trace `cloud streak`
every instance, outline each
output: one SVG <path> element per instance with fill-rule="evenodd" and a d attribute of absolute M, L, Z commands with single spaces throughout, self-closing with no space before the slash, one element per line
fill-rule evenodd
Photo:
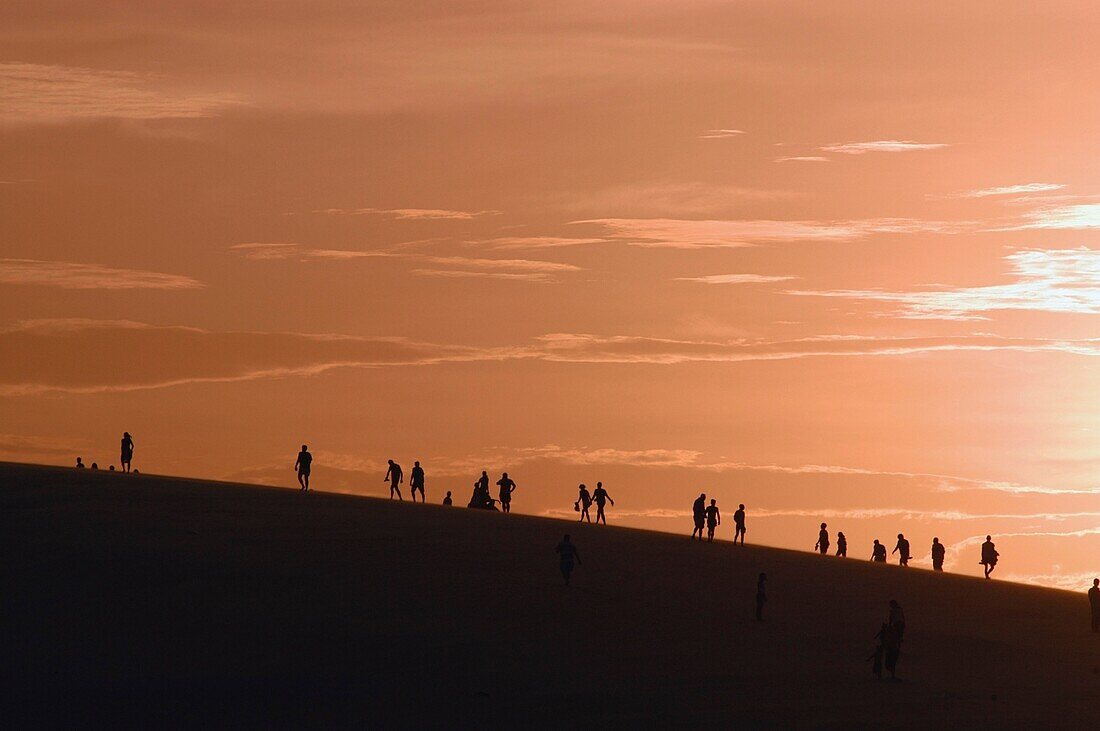
<path fill-rule="evenodd" d="M 81 263 L 27 259 L 0 259 L 0 283 L 9 284 L 48 286 L 69 289 L 87 289 L 110 290 L 143 289 L 176 290 L 196 289 L 204 287 L 203 283 L 186 276 L 139 270 L 121 269 Z"/>
<path fill-rule="evenodd" d="M 759 284 L 793 280 L 798 278 L 793 276 L 771 275 L 745 274 L 727 274 L 709 275 L 694 277 L 677 277 L 676 281 L 698 282 L 708 284 Z"/>
<path fill-rule="evenodd" d="M 349 209 L 339 208 L 319 209 L 311 211 L 313 213 L 333 215 L 383 215 L 392 217 L 398 220 L 470 220 L 484 216 L 499 215 L 500 211 L 493 210 L 465 211 L 444 209 L 406 208 L 384 209 L 368 207 Z"/>
<path fill-rule="evenodd" d="M 992 187 L 967 191 L 956 194 L 952 197 L 969 198 L 980 198 L 1000 196 L 1022 195 L 1047 192 L 1064 189 L 1066 186 L 1062 184 L 1044 183 L 1027 183 L 1013 185 Z"/>
<path fill-rule="evenodd" d="M 727 139 L 737 137 L 745 134 L 744 130 L 734 129 L 712 129 L 704 132 L 697 137 L 697 139 Z"/>
<path fill-rule="evenodd" d="M 878 152 L 893 153 L 934 150 L 949 147 L 948 143 L 925 143 L 909 140 L 878 140 L 878 141 L 835 143 L 819 147 L 821 151 L 850 155 L 860 155 Z"/>

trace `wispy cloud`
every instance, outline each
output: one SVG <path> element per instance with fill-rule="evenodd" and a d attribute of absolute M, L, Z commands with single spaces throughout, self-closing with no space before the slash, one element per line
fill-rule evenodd
<path fill-rule="evenodd" d="M 549 283 L 557 281 L 554 277 L 544 273 L 464 270 L 430 269 L 419 268 L 410 270 L 413 275 L 429 277 L 453 279 L 495 279 L 509 281 L 522 281 L 536 283 Z"/>
<path fill-rule="evenodd" d="M 1064 206 L 1046 207 L 1023 214 L 1024 223 L 1003 230 L 1048 229 L 1068 229 L 1073 230 L 1100 229 L 1100 203 L 1089 203 Z"/>
<path fill-rule="evenodd" d="M 26 63 L 0 63 L 0 120 L 35 122 L 101 118 L 151 119 L 208 117 L 242 101 L 234 95 L 221 93 L 194 94 L 168 88 L 166 79 L 131 72 Z"/>
<path fill-rule="evenodd" d="M 834 297 L 886 302 L 900 305 L 897 316 L 905 318 L 963 320 L 988 319 L 987 313 L 1000 310 L 1022 310 L 1085 314 L 1100 314 L 1100 250 L 1081 248 L 1064 250 L 1020 250 L 1005 257 L 1015 281 L 1008 284 L 954 288 L 939 286 L 920 291 L 894 292 L 875 290 L 858 290 L 790 291 L 792 295 Z"/>
<path fill-rule="evenodd" d="M 798 279 L 792 276 L 785 276 L 750 274 L 729 274 L 709 275 L 694 277 L 678 277 L 675 281 L 683 281 L 698 282 L 708 284 L 747 284 L 770 283 Z"/>
<path fill-rule="evenodd" d="M 967 191 L 956 194 L 952 197 L 971 198 L 983 198 L 987 197 L 1021 195 L 1046 192 L 1064 189 L 1066 186 L 1062 184 L 1046 183 L 1027 183 L 1013 185 L 992 187 Z"/>
<path fill-rule="evenodd" d="M 830 158 L 823 156 L 782 156 L 774 159 L 774 162 L 778 163 L 791 162 L 831 162 Z"/>
<path fill-rule="evenodd" d="M 909 140 L 878 140 L 878 141 L 835 143 L 819 147 L 823 151 L 841 154 L 858 155 L 874 152 L 886 152 L 890 153 L 932 150 L 948 147 L 949 143 L 925 143 Z"/>
<path fill-rule="evenodd" d="M 499 215 L 500 211 L 492 210 L 466 211 L 442 209 L 408 208 L 385 209 L 369 207 L 349 209 L 339 208 L 318 209 L 311 212 L 314 213 L 336 215 L 385 215 L 400 220 L 468 220 L 491 215 Z"/>
<path fill-rule="evenodd" d="M 506 250 L 511 249 L 520 250 L 525 249 L 562 248 L 605 243 L 609 240 L 605 238 L 589 238 L 542 236 L 529 236 L 525 237 L 500 237 L 479 241 L 468 241 L 467 244 L 476 245 L 481 245 L 491 248 Z"/>
<path fill-rule="evenodd" d="M 726 139 L 740 136 L 745 134 L 744 130 L 734 129 L 711 129 L 713 130 L 708 130 L 698 135 L 697 139 Z"/>
<path fill-rule="evenodd" d="M 200 288 L 204 286 L 201 282 L 186 276 L 138 270 L 110 268 L 97 265 L 69 262 L 26 259 L 0 259 L 0 283 L 49 286 L 70 289 L 103 289 L 110 290 L 133 289 L 152 289 L 175 290 Z"/>

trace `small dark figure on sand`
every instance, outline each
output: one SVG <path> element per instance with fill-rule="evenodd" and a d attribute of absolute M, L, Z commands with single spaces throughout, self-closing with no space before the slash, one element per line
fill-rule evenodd
<path fill-rule="evenodd" d="M 739 504 L 738 510 L 734 512 L 735 532 L 734 543 L 736 544 L 740 538 L 740 544 L 744 545 L 746 530 L 745 522 L 746 518 L 745 509 L 745 504 Z"/>
<path fill-rule="evenodd" d="M 131 464 L 134 450 L 134 443 L 132 437 L 128 432 L 124 432 L 121 442 L 120 463 L 123 472 L 129 472 L 131 468 Z"/>
<path fill-rule="evenodd" d="M 829 533 L 827 529 L 827 524 L 823 522 L 820 525 L 819 537 L 818 541 L 815 545 L 815 550 L 820 552 L 821 555 L 827 555 L 830 544 L 830 540 Z"/>
<path fill-rule="evenodd" d="M 1100 633 L 1100 578 L 1095 578 L 1092 587 L 1088 592 L 1088 597 L 1090 602 L 1091 616 L 1091 628 L 1094 633 Z"/>
<path fill-rule="evenodd" d="M 999 554 L 996 549 L 994 544 L 991 539 L 991 536 L 987 535 L 986 540 L 981 547 L 981 559 L 979 563 L 984 566 L 985 579 L 989 579 L 991 574 L 998 563 Z"/>
<path fill-rule="evenodd" d="M 443 500 L 442 504 L 446 506 L 450 506 L 453 504 L 451 491 L 447 491 L 444 499 Z"/>
<path fill-rule="evenodd" d="M 570 586 L 570 578 L 576 562 L 578 566 L 581 562 L 576 546 L 571 543 L 570 537 L 567 533 L 554 550 L 559 554 L 559 567 L 563 577 L 566 586 Z"/>
<path fill-rule="evenodd" d="M 903 534 L 899 533 L 897 537 L 897 543 L 892 553 L 899 553 L 899 562 L 902 567 L 908 566 L 908 562 L 910 558 L 910 544 L 908 540 L 904 538 Z"/>
<path fill-rule="evenodd" d="M 945 557 L 945 546 L 939 541 L 938 537 L 934 537 L 931 549 L 931 557 L 934 571 L 943 571 L 943 565 Z"/>
<path fill-rule="evenodd" d="M 90 467 L 91 470 L 99 470 L 98 464 L 95 462 L 93 462 Z"/>
<path fill-rule="evenodd" d="M 692 536 L 693 541 L 697 536 L 700 541 L 703 539 L 703 533 L 706 517 L 706 497 L 705 493 L 701 493 L 699 497 L 693 502 L 693 520 L 694 526 Z"/>
<path fill-rule="evenodd" d="M 418 461 L 414 461 L 414 466 L 411 471 L 409 484 L 411 491 L 412 502 L 416 502 L 416 494 L 419 489 L 421 499 L 421 503 L 426 502 L 424 490 L 425 484 L 425 474 L 423 469 Z"/>
<path fill-rule="evenodd" d="M 847 543 L 845 535 L 843 532 L 838 532 L 837 537 L 837 551 L 835 555 L 839 557 L 847 557 Z"/>
<path fill-rule="evenodd" d="M 76 463 L 75 467 L 78 469 L 84 469 L 85 467 L 81 457 L 78 456 L 76 459 Z"/>
<path fill-rule="evenodd" d="M 874 539 L 872 556 L 870 560 L 873 562 L 887 563 L 887 557 L 886 546 L 878 541 L 878 539 Z"/>
<path fill-rule="evenodd" d="M 766 573 L 761 572 L 758 577 L 756 600 L 756 621 L 763 621 L 763 608 L 767 600 L 765 587 L 767 579 Z"/>
<path fill-rule="evenodd" d="M 721 524 L 721 519 L 720 512 L 716 504 L 716 499 L 711 499 L 710 504 L 705 511 L 708 537 L 707 538 L 708 542 L 713 542 L 714 534 L 716 527 Z"/>
<path fill-rule="evenodd" d="M 581 483 L 578 489 L 578 498 L 574 505 L 575 509 L 580 512 L 580 522 L 586 521 L 591 523 L 591 519 L 589 510 L 593 500 L 585 484 Z"/>
<path fill-rule="evenodd" d="M 605 504 L 609 501 L 614 507 L 614 500 L 610 498 L 609 494 L 604 488 L 601 482 L 597 482 L 596 488 L 593 492 L 592 497 L 597 507 L 597 514 L 596 523 L 598 524 L 602 521 L 606 526 Z"/>
<path fill-rule="evenodd" d="M 307 445 L 303 444 L 295 462 L 294 469 L 296 470 L 298 479 L 300 486 L 300 491 L 309 491 L 309 481 L 313 456 L 308 450 Z"/>
<path fill-rule="evenodd" d="M 506 513 L 510 512 L 510 505 L 512 493 L 516 490 L 516 483 L 508 477 L 508 473 L 504 472 L 501 479 L 496 483 L 499 488 L 499 501 L 501 505 L 501 511 Z"/>
<path fill-rule="evenodd" d="M 395 493 L 399 500 L 403 501 L 399 486 L 403 479 L 403 473 L 400 465 L 390 459 L 388 462 L 388 469 L 383 481 L 390 481 L 390 499 L 394 499 Z"/>

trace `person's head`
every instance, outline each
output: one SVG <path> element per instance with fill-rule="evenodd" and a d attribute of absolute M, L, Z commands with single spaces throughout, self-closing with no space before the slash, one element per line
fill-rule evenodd
<path fill-rule="evenodd" d="M 305 452 L 306 451 L 308 450 L 308 446 L 306 444 L 302 444 L 301 447 L 301 451 Z"/>
<path fill-rule="evenodd" d="M 113 471 L 115 470 L 115 466 L 112 464 L 110 465 L 109 466 L 109 471 Z"/>
<path fill-rule="evenodd" d="M 570 536 L 569 534 L 565 534 L 563 540 L 563 542 L 568 543 L 570 542 Z"/>
<path fill-rule="evenodd" d="M 904 535 L 900 533 L 897 536 L 898 539 L 904 539 Z"/>
<path fill-rule="evenodd" d="M 76 463 L 78 464 L 82 464 L 82 457 L 78 456 L 76 459 Z"/>
<path fill-rule="evenodd" d="M 879 544 L 879 540 L 875 538 L 873 542 L 875 546 L 878 546 Z"/>
<path fill-rule="evenodd" d="M 392 459 L 388 459 L 390 460 L 387 460 L 389 465 L 392 466 L 394 465 L 394 461 Z"/>
<path fill-rule="evenodd" d="M 841 531 L 837 533 L 838 537 L 838 538 L 843 539 L 845 536 L 843 532 Z"/>
<path fill-rule="evenodd" d="M 826 529 L 827 527 L 827 523 L 823 522 L 820 524 L 820 528 L 822 529 Z"/>
<path fill-rule="evenodd" d="M 706 495 L 705 493 L 701 493 L 700 495 L 700 499 L 706 499 Z"/>
<path fill-rule="evenodd" d="M 759 580 L 766 580 L 767 576 L 766 577 L 766 573 L 762 572 L 759 575 Z"/>
<path fill-rule="evenodd" d="M 1100 578 L 1095 578 L 1093 584 L 1094 587 L 1100 587 Z"/>
<path fill-rule="evenodd" d="M 894 599 L 891 599 L 889 602 L 890 607 L 893 608 L 898 608 L 899 606 L 898 602 Z"/>
<path fill-rule="evenodd" d="M 716 505 L 716 499 L 711 499 L 710 502 L 711 506 Z"/>
<path fill-rule="evenodd" d="M 503 472 L 502 475 L 503 478 L 508 478 L 508 474 L 507 472 Z"/>
<path fill-rule="evenodd" d="M 128 433 L 130 432 L 124 432 L 124 438 L 129 438 L 132 436 Z"/>
<path fill-rule="evenodd" d="M 987 541 L 991 541 L 991 535 L 987 535 L 986 538 Z"/>
<path fill-rule="evenodd" d="M 583 491 L 586 490 L 586 485 L 583 483 L 582 482 L 579 486 L 579 490 Z"/>
<path fill-rule="evenodd" d="M 938 537 L 934 537 L 933 540 L 933 544 L 938 544 L 939 542 L 939 541 Z"/>
<path fill-rule="evenodd" d="M 743 510 L 745 509 L 745 505 L 743 504 L 739 504 L 739 509 Z"/>
<path fill-rule="evenodd" d="M 602 481 L 598 481 L 597 484 L 597 488 L 602 488 Z"/>
<path fill-rule="evenodd" d="M 487 478 L 487 471 L 483 470 L 481 474 L 483 475 L 481 476 L 486 476 Z"/>
<path fill-rule="evenodd" d="M 419 461 L 414 461 L 414 465 L 415 467 L 419 467 L 420 465 Z"/>
<path fill-rule="evenodd" d="M 95 462 L 94 461 L 91 465 L 91 469 L 96 470 L 98 470 L 98 464 Z"/>

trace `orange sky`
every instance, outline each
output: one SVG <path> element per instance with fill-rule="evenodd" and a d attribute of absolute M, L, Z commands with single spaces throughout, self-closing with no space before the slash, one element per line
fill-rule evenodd
<path fill-rule="evenodd" d="M 1098 6 L 1092 2 L 561 2 L 145 2 L 17 2 L 0 5 L 0 458 L 55 463 L 115 461 L 121 431 L 133 433 L 139 470 L 292 484 L 295 450 L 304 440 L 316 454 L 315 488 L 382 494 L 386 458 L 426 465 L 430 501 L 449 488 L 464 503 L 481 468 L 517 479 L 516 511 L 571 515 L 576 483 L 603 480 L 617 502 L 612 521 L 688 533 L 690 501 L 703 490 L 727 513 L 749 504 L 749 540 L 810 550 L 821 520 L 846 533 L 853 557 L 904 531 L 924 564 L 933 534 L 949 545 L 948 568 L 978 575 L 976 537 L 993 532 L 1003 559 L 999 576 L 1076 587 L 1100 571 L 1100 242 Z"/>

